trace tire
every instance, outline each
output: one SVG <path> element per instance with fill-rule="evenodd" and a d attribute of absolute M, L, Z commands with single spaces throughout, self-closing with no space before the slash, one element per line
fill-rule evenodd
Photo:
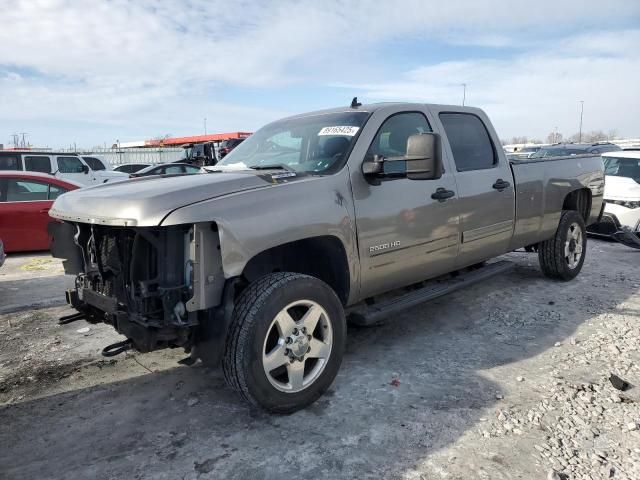
<path fill-rule="evenodd" d="M 310 405 L 326 392 L 337 375 L 343 356 L 346 337 L 346 324 L 344 311 L 340 300 L 329 286 L 317 278 L 297 273 L 281 272 L 267 275 L 249 285 L 237 300 L 227 338 L 223 360 L 223 371 L 226 382 L 250 403 L 275 413 L 291 413 Z"/>
<path fill-rule="evenodd" d="M 566 281 L 571 280 L 577 276 L 581 270 L 585 259 L 587 239 L 585 223 L 581 216 L 576 211 L 566 210 L 561 213 L 560 221 L 554 237 L 539 244 L 538 251 L 539 263 L 544 274 L 550 278 Z"/>

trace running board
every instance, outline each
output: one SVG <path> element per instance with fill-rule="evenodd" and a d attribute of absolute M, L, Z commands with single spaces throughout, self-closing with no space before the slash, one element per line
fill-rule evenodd
<path fill-rule="evenodd" d="M 387 318 L 401 311 L 455 291 L 486 279 L 492 276 L 513 269 L 514 263 L 507 261 L 497 261 L 476 269 L 459 271 L 457 275 L 444 277 L 429 281 L 426 286 L 402 295 L 370 305 L 355 309 L 349 313 L 348 318 L 349 322 L 359 326 L 369 326 L 379 324 Z"/>

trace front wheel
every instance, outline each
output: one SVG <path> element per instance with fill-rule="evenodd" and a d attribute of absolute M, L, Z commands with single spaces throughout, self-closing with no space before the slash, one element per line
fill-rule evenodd
<path fill-rule="evenodd" d="M 554 236 L 550 239 L 540 243 L 538 249 L 539 263 L 544 274 L 548 277 L 567 281 L 576 277 L 581 270 L 585 259 L 587 238 L 584 220 L 576 211 L 566 210 L 562 212 L 558 228 Z"/>
<path fill-rule="evenodd" d="M 317 278 L 295 273 L 273 273 L 261 278 L 247 287 L 236 303 L 223 360 L 223 369 L 227 383 L 251 403 L 276 413 L 290 413 L 307 406 L 319 398 L 329 387 L 337 374 L 343 355 L 346 336 L 346 324 L 343 308 L 337 296 L 329 286 Z"/>

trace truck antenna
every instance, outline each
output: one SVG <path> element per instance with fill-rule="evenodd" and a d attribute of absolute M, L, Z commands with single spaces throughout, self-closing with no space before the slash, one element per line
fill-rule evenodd
<path fill-rule="evenodd" d="M 359 102 L 358 103 L 357 97 L 353 97 L 351 104 L 351 108 L 355 108 L 354 109 L 359 107 L 363 104 Z"/>

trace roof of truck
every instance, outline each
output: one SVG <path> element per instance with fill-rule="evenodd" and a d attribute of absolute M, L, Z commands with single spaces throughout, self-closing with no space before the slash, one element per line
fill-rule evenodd
<path fill-rule="evenodd" d="M 286 118 L 289 119 L 336 113 L 359 112 L 357 111 L 372 113 L 379 110 L 392 109 L 402 107 L 408 110 L 421 108 L 426 106 L 429 107 L 435 107 L 439 110 L 450 110 L 456 112 L 464 112 L 475 113 L 479 111 L 477 107 L 472 107 L 456 105 L 447 105 L 424 103 L 400 102 L 382 102 L 378 103 L 364 104 L 355 107 L 351 107 L 347 105 L 340 107 L 325 109 L 293 115 Z"/>

